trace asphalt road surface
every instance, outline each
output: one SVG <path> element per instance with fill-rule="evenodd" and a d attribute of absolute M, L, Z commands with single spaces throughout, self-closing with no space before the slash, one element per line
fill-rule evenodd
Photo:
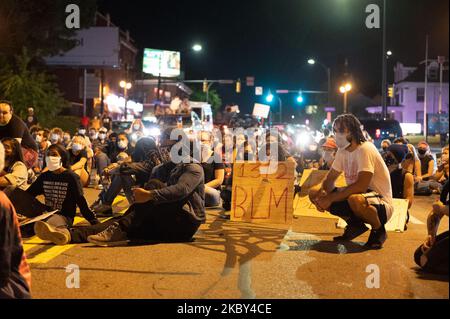
<path fill-rule="evenodd" d="M 220 217 L 220 210 L 207 210 L 207 224 L 202 226 L 191 243 L 146 245 L 110 248 L 98 248 L 89 244 L 58 246 L 50 245 L 35 238 L 26 240 L 25 248 L 32 270 L 32 293 L 34 298 L 53 299 L 92 298 L 173 299 L 237 299 L 266 298 L 301 299 L 307 298 L 322 299 L 345 299 L 349 298 L 386 299 L 449 298 L 448 277 L 429 275 L 419 272 L 413 260 L 413 253 L 426 237 L 426 218 L 432 203 L 438 196 L 417 198 L 411 212 L 412 217 L 408 230 L 403 233 L 390 233 L 384 248 L 378 251 L 365 251 L 360 247 L 368 239 L 368 232 L 351 243 L 339 244 L 332 242 L 332 237 L 343 232 L 330 219 L 303 217 L 294 220 L 290 229 L 272 225 L 263 226 L 226 220 Z M 67 282 L 75 272 L 65 272 L 68 265 L 79 266 L 79 288 L 67 288 Z M 380 288 L 368 288 L 367 284 L 375 266 L 380 272 Z M 123 211 L 128 205 L 126 199 L 121 198 L 114 208 L 115 212 Z M 89 204 L 95 200 L 98 190 L 85 189 Z M 440 231 L 448 230 L 448 217 L 442 220 Z"/>

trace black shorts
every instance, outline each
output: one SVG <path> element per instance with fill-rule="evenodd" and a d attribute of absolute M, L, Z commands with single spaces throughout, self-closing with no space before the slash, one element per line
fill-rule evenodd
<path fill-rule="evenodd" d="M 378 215 L 378 217 L 382 225 L 384 225 L 388 222 L 387 218 L 386 205 L 382 200 L 381 202 L 381 196 L 373 192 L 369 192 L 371 193 L 362 194 L 366 199 L 370 205 L 376 208 Z M 347 221 L 357 219 L 349 204 L 347 200 L 344 201 L 336 202 L 331 205 L 330 209 L 330 213 L 333 215 L 338 216 L 343 219 Z"/>

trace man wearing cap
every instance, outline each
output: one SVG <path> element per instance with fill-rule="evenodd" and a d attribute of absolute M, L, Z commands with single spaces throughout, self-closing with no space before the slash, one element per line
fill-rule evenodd
<path fill-rule="evenodd" d="M 38 158 L 38 149 L 37 145 L 35 141 L 32 137 L 27 126 L 23 120 L 13 113 L 13 108 L 11 103 L 6 101 L 0 101 L 0 139 L 7 137 L 14 138 L 21 144 L 24 159 L 24 163 L 25 163 L 28 169 L 33 168 L 37 164 Z"/>
<path fill-rule="evenodd" d="M 409 151 L 408 147 L 405 145 L 394 144 L 389 146 L 387 150 L 383 155 L 383 158 L 389 170 L 391 179 L 393 198 L 408 199 L 408 209 L 410 209 L 413 203 L 414 197 L 414 176 L 409 172 L 401 167 L 401 164 L 406 157 Z M 406 225 L 409 220 L 409 213 L 408 211 Z"/>
<path fill-rule="evenodd" d="M 28 128 L 29 128 L 35 125 L 38 125 L 38 121 L 37 118 L 34 113 L 34 109 L 31 107 L 29 107 L 28 110 L 28 114 L 25 120 L 25 122 Z"/>
<path fill-rule="evenodd" d="M 328 170 L 332 167 L 338 147 L 337 147 L 335 139 L 332 137 L 328 137 L 321 147 L 322 151 L 321 167 L 319 168 L 322 170 Z"/>

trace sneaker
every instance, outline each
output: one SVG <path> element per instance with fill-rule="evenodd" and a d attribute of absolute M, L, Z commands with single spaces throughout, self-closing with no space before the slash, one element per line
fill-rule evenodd
<path fill-rule="evenodd" d="M 113 215 L 112 207 L 111 205 L 103 204 L 103 203 L 101 204 L 96 206 L 93 210 L 95 213 L 97 217 L 112 217 Z"/>
<path fill-rule="evenodd" d="M 368 240 L 364 247 L 368 249 L 381 249 L 383 245 L 387 238 L 387 233 L 385 229 L 384 224 L 380 229 L 376 230 L 372 230 L 371 232 Z"/>
<path fill-rule="evenodd" d="M 356 238 L 364 233 L 370 229 L 362 222 L 356 222 L 358 223 L 354 223 L 348 224 L 344 231 L 343 235 L 339 236 L 333 238 L 334 241 L 350 241 Z"/>
<path fill-rule="evenodd" d="M 123 246 L 127 245 L 129 241 L 126 233 L 122 231 L 118 223 L 114 223 L 108 227 L 108 228 L 96 235 L 92 235 L 87 238 L 88 242 L 98 246 L 106 247 Z"/>
<path fill-rule="evenodd" d="M 57 245 L 64 245 L 69 244 L 71 240 L 71 236 L 69 230 L 66 228 L 56 228 L 45 222 L 41 221 L 37 221 L 34 226 L 35 233 L 40 239 L 44 240 L 49 241 Z"/>
<path fill-rule="evenodd" d="M 98 206 L 102 204 L 102 200 L 98 198 L 89 208 L 92 210 L 93 210 Z"/>

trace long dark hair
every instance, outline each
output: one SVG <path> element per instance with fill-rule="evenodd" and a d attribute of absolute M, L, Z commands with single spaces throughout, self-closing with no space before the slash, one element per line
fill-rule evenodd
<path fill-rule="evenodd" d="M 48 147 L 47 154 L 49 154 L 49 152 L 53 150 L 57 151 L 61 158 L 61 160 L 63 168 L 68 169 L 70 169 L 69 162 L 69 156 L 67 151 L 62 145 L 58 144 L 54 144 Z"/>
<path fill-rule="evenodd" d="M 339 116 L 334 120 L 333 127 L 334 132 L 338 132 L 337 128 L 342 127 L 346 128 L 348 129 L 353 140 L 358 144 L 362 144 L 367 141 L 365 137 L 361 128 L 361 124 L 359 120 L 352 114 L 344 114 Z"/>
<path fill-rule="evenodd" d="M 14 138 L 6 137 L 0 141 L 4 144 L 6 142 L 11 144 L 12 149 L 12 153 L 8 162 L 8 168 L 9 168 L 17 162 L 19 161 L 23 163 L 24 163 L 23 155 L 21 147 L 18 141 Z"/>

